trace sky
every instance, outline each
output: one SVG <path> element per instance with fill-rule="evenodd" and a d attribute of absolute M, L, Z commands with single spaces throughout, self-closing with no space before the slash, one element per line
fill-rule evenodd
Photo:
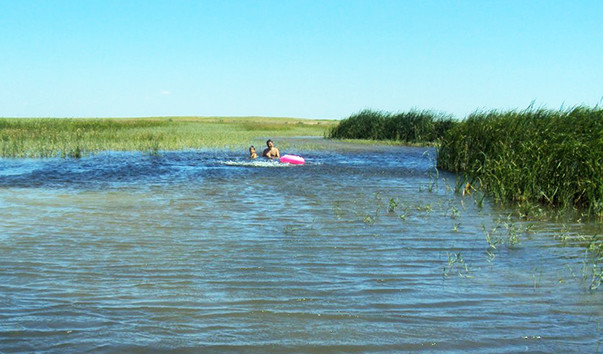
<path fill-rule="evenodd" d="M 0 0 L 0 117 L 134 117 L 157 116 L 259 116 L 340 119 L 367 108 L 397 113 L 415 109 L 449 113 L 461 119 L 472 112 L 487 110 L 522 110 L 529 107 L 563 109 L 579 105 L 601 106 L 603 96 L 603 0 L 562 1 L 518 0 L 475 0 L 471 1 L 433 0 L 319 0 L 245 0 L 192 1 L 178 0 Z"/>

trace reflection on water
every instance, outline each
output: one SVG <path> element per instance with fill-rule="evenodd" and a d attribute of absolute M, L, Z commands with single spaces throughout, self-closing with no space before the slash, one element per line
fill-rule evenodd
<path fill-rule="evenodd" d="M 471 198 L 454 194 L 454 175 L 434 173 L 432 149 L 395 147 L 364 147 L 352 149 L 291 151 L 305 156 L 307 165 L 295 166 L 260 160 L 252 162 L 230 151 L 162 152 L 155 156 L 117 151 L 80 159 L 0 159 L 0 351 L 129 351 L 133 350 L 300 351 L 478 350 L 491 352 L 544 351 L 595 352 L 601 343 L 602 291 L 589 291 L 584 248 L 567 241 L 582 235 L 588 237 L 601 232 L 600 224 L 531 223 L 507 217 L 508 212 L 485 205 L 479 209 Z M 554 236 L 564 233 L 563 241 Z"/>

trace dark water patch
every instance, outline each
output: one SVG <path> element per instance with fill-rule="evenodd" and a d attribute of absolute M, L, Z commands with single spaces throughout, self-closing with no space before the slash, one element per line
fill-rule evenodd
<path fill-rule="evenodd" d="M 41 187 L 60 188 L 101 188 L 114 187 L 118 188 L 142 184 L 149 186 L 188 182 L 202 182 L 204 178 L 222 179 L 227 178 L 280 176 L 282 172 L 270 168 L 287 166 L 296 169 L 294 178 L 302 179 L 328 168 L 363 175 L 367 173 L 375 175 L 373 171 L 364 167 L 378 165 L 382 167 L 381 173 L 385 178 L 389 172 L 404 175 L 421 175 L 433 166 L 425 162 L 434 157 L 434 151 L 413 149 L 406 151 L 391 148 L 378 154 L 363 152 L 329 152 L 311 151 L 303 152 L 308 163 L 304 166 L 291 166 L 260 158 L 252 161 L 242 155 L 229 152 L 215 151 L 162 152 L 157 155 L 142 154 L 135 152 L 108 152 L 77 159 L 52 158 L 48 159 L 0 159 L 0 187 L 31 188 Z"/>

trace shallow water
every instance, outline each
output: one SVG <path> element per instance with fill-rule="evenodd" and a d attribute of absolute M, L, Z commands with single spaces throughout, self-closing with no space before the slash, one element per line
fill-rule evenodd
<path fill-rule="evenodd" d="M 539 351 L 556 352 L 595 352 L 601 348 L 602 289 L 589 290 L 591 261 L 583 246 L 589 238 L 602 232 L 600 223 L 527 222 L 508 217 L 511 211 L 493 207 L 486 200 L 480 208 L 472 197 L 454 193 L 455 177 L 433 169 L 433 149 L 367 146 L 324 151 L 302 150 L 287 151 L 305 156 L 308 164 L 296 166 L 261 160 L 252 162 L 232 151 L 160 152 L 157 156 L 114 151 L 80 159 L 0 159 L 0 352 L 27 351 L 201 351 L 362 351 L 405 351 L 409 350 L 499 352 Z M 488 231 L 492 244 L 498 243 L 495 250 L 485 241 Z"/>

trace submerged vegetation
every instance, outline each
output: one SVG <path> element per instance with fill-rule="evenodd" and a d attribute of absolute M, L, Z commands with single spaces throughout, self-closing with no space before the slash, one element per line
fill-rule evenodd
<path fill-rule="evenodd" d="M 474 186 L 481 187 L 498 201 L 517 203 L 523 215 L 530 215 L 536 203 L 556 208 L 585 210 L 596 215 L 603 215 L 603 110 L 580 107 L 566 111 L 530 110 L 519 112 L 490 112 L 473 114 L 449 131 L 441 142 L 437 162 L 439 168 L 464 174 L 467 188 Z"/>
<path fill-rule="evenodd" d="M 160 150 L 171 150 L 205 148 L 239 148 L 258 143 L 257 139 L 266 137 L 303 136 L 323 136 L 333 123 L 325 120 L 314 120 L 283 118 L 242 117 L 238 118 L 217 117 L 213 118 L 181 118 L 96 119 L 57 119 L 53 118 L 39 119 L 25 118 L 21 119 L 5 118 L 0 119 L 0 157 L 76 157 L 100 151 L 121 150 L 156 152 Z"/>
<path fill-rule="evenodd" d="M 402 113 L 393 114 L 380 111 L 368 110 L 364 110 L 343 120 L 329 132 L 329 137 L 337 139 L 362 139 L 385 140 L 396 141 L 408 144 L 432 144 L 438 142 L 448 130 L 452 128 L 457 122 L 450 116 L 435 113 L 430 111 L 413 111 Z"/>

